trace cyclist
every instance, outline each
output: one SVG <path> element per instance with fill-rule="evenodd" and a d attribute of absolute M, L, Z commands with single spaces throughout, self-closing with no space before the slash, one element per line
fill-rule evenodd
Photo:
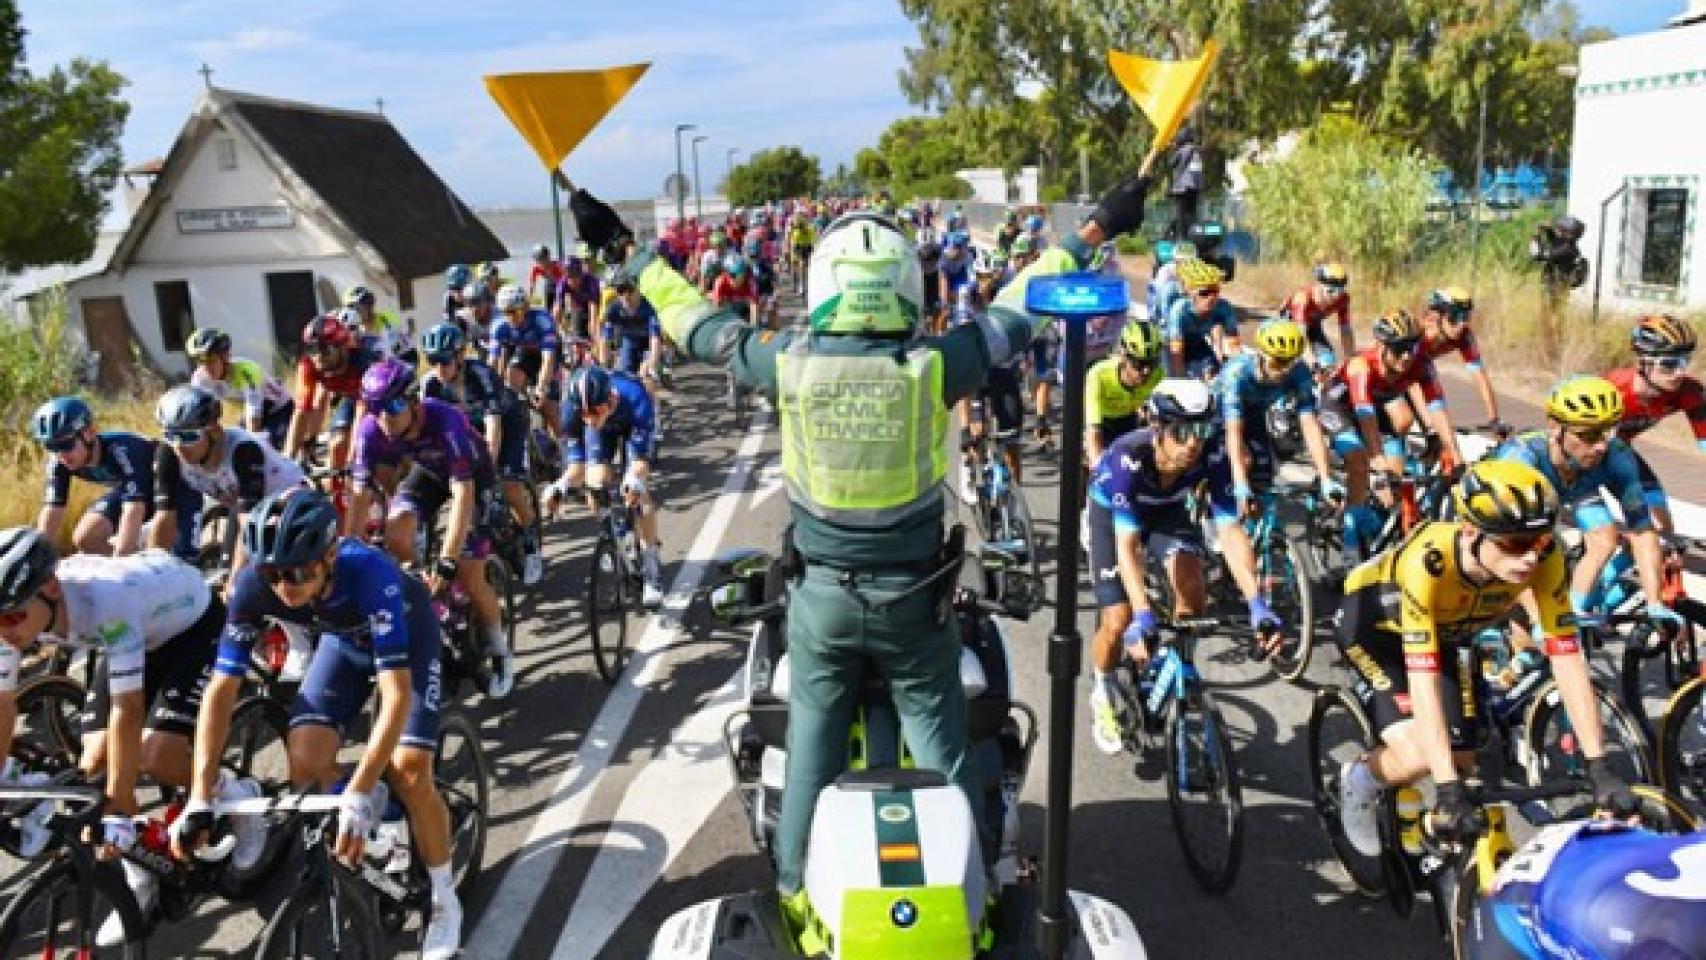
<path fill-rule="evenodd" d="M 1432 776 L 1438 796 L 1432 819 L 1434 833 L 1447 840 L 1466 836 L 1477 813 L 1465 799 L 1461 776 L 1474 769 L 1476 751 L 1485 744 L 1488 729 L 1472 644 L 1479 631 L 1508 618 L 1521 591 L 1531 590 L 1538 601 L 1536 625 L 1545 635 L 1545 648 L 1598 804 L 1626 817 L 1635 807 L 1627 786 L 1604 761 L 1603 731 L 1576 628 L 1571 625 L 1565 557 L 1554 536 L 1560 500 L 1550 481 L 1532 466 L 1506 460 L 1486 460 L 1470 466 L 1454 494 L 1457 521 L 1425 521 L 1400 545 L 1354 568 L 1347 577 L 1334 637 L 1356 677 L 1354 691 L 1381 742 L 1369 754 L 1344 764 L 1339 783 L 1342 828 L 1348 841 L 1362 856 L 1377 857 L 1381 848 L 1377 819 L 1380 792 Z"/>
<path fill-rule="evenodd" d="M 526 486 L 529 469 L 526 441 L 530 425 L 527 409 L 485 362 L 467 355 L 465 337 L 455 324 L 438 324 L 423 334 L 421 350 L 427 366 L 420 382 L 420 396 L 453 405 L 482 430 L 487 450 L 495 452 L 495 465 L 505 501 L 519 528 L 524 532 L 522 582 L 529 586 L 537 585 L 543 575 L 542 545 L 534 541 L 534 509 Z"/>
<path fill-rule="evenodd" d="M 1394 403 L 1406 403 L 1409 386 L 1418 385 L 1432 419 L 1433 432 L 1442 444 L 1439 467 L 1449 473 L 1462 461 L 1444 396 L 1431 361 L 1421 353 L 1422 332 L 1415 318 L 1401 309 L 1380 316 L 1373 325 L 1374 344 L 1352 355 L 1336 370 L 1320 400 L 1320 418 L 1343 462 L 1347 481 L 1344 545 L 1347 556 L 1361 558 L 1363 549 L 1379 528 L 1379 518 L 1367 504 L 1373 456 L 1380 456 L 1387 474 L 1403 477 L 1405 453 L 1389 412 Z"/>
<path fill-rule="evenodd" d="M 472 270 L 465 264 L 456 263 L 446 269 L 446 288 L 443 300 L 442 317 L 445 321 L 456 322 L 465 306 L 463 294 L 472 277 Z"/>
<path fill-rule="evenodd" d="M 554 304 L 555 318 L 561 327 L 571 332 L 573 336 L 585 339 L 593 336 L 591 321 L 600 299 L 601 288 L 599 280 L 585 265 L 585 261 L 580 256 L 570 256 L 565 262 Z"/>
<path fill-rule="evenodd" d="M 730 256 L 726 263 L 726 270 L 712 285 L 709 292 L 711 303 L 717 306 L 732 306 L 748 318 L 748 322 L 755 326 L 760 325 L 760 310 L 756 284 L 748 272 L 748 267 L 744 258 L 737 254 Z"/>
<path fill-rule="evenodd" d="M 776 295 L 777 281 L 774 262 L 766 252 L 766 244 L 757 230 L 746 239 L 746 258 L 755 284 L 760 319 L 762 324 L 775 329 L 778 316 Z"/>
<path fill-rule="evenodd" d="M 1179 262 L 1178 277 L 1186 297 L 1174 303 L 1167 314 L 1164 328 L 1168 342 L 1169 376 L 1211 379 L 1226 358 L 1236 355 L 1239 349 L 1239 329 L 1235 311 L 1231 304 L 1222 298 L 1220 285 L 1224 275 L 1218 266 L 1196 259 Z"/>
<path fill-rule="evenodd" d="M 311 320 L 303 331 L 303 355 L 298 364 L 298 380 L 294 412 L 282 452 L 301 462 L 319 431 L 328 409 L 332 408 L 328 466 L 336 470 L 342 469 L 348 459 L 351 431 L 358 413 L 360 379 L 366 369 L 382 357 L 377 346 L 370 341 L 356 338 L 336 315 L 328 314 Z"/>
<path fill-rule="evenodd" d="M 991 366 L 984 384 L 975 396 L 963 402 L 962 419 L 969 437 L 979 438 L 988 430 L 993 419 L 994 434 L 1014 485 L 1021 484 L 1023 475 L 1020 442 L 1024 412 L 1022 371 L 1023 355 L 1017 355 L 1005 363 Z M 955 316 L 956 324 L 981 323 L 1001 286 L 992 259 L 987 253 L 980 253 L 977 262 L 975 283 L 962 289 Z M 976 443 L 964 443 L 962 449 L 962 492 L 967 503 L 978 500 L 976 478 L 980 465 L 975 459 Z"/>
<path fill-rule="evenodd" d="M 1093 467 L 1086 515 L 1091 584 L 1100 613 L 1091 656 L 1090 722 L 1093 741 L 1106 755 L 1122 750 L 1121 721 L 1112 682 L 1122 651 L 1140 666 L 1152 658 L 1160 625 L 1147 591 L 1144 574 L 1151 558 L 1163 568 L 1172 588 L 1175 617 L 1189 617 L 1204 611 L 1207 601 L 1203 570 L 1205 549 L 1200 528 L 1192 519 L 1188 501 L 1204 488 L 1222 543 L 1245 534 L 1236 517 L 1228 460 L 1218 436 L 1219 405 L 1208 385 L 1195 379 L 1166 379 L 1153 388 L 1146 407 L 1150 427 L 1129 433 L 1109 446 Z M 1259 597 L 1251 602 L 1251 615 L 1258 625 L 1273 619 Z"/>
<path fill-rule="evenodd" d="M 1454 351 L 1458 352 L 1476 384 L 1490 426 L 1495 432 L 1504 433 L 1509 431 L 1500 419 L 1496 396 L 1479 352 L 1477 341 L 1469 325 L 1474 305 L 1468 292 L 1459 287 L 1449 287 L 1431 292 L 1421 323 L 1423 329 L 1422 352 L 1432 362 Z M 1410 406 L 1394 405 L 1392 409 L 1394 428 L 1401 435 L 1410 429 L 1416 388 L 1411 387 L 1412 402 Z"/>
<path fill-rule="evenodd" d="M 1317 413 L 1313 379 L 1300 362 L 1307 348 L 1306 334 L 1296 321 L 1276 317 L 1259 324 L 1253 336 L 1255 352 L 1234 356 L 1221 371 L 1216 384 L 1221 403 L 1234 485 L 1234 498 L 1242 515 L 1253 507 L 1256 481 L 1271 482 L 1279 463 L 1264 412 L 1285 398 L 1290 400 L 1324 496 L 1334 498 L 1343 494 L 1343 487 L 1333 478 L 1325 438 Z"/>
<path fill-rule="evenodd" d="M 973 275 L 973 255 L 968 244 L 959 231 L 951 230 L 945 238 L 938 267 L 938 310 L 942 312 L 958 302 L 960 291 L 971 283 Z"/>
<path fill-rule="evenodd" d="M 892 220 L 860 211 L 843 216 L 821 235 L 813 260 L 807 300 L 808 327 L 775 332 L 746 329 L 730 311 L 714 311 L 678 276 L 631 244 L 631 233 L 610 208 L 582 190 L 570 199 L 579 229 L 621 261 L 659 312 L 667 336 L 695 359 L 726 363 L 742 383 L 774 394 L 782 425 L 782 459 L 793 521 L 790 549 L 801 557 L 786 618 L 791 669 L 788 766 L 775 851 L 784 911 L 798 926 L 811 915 L 800 884 L 806 841 L 817 796 L 842 768 L 850 714 L 865 660 L 875 658 L 890 682 L 917 766 L 940 771 L 967 791 L 975 823 L 987 823 L 967 750 L 957 631 L 942 602 L 955 580 L 961 553 L 945 537 L 943 484 L 951 464 L 942 456 L 953 404 L 978 389 L 989 367 L 1021 355 L 1042 319 L 1023 310 L 1029 279 L 1087 266 L 1095 246 L 1140 224 L 1148 180 L 1134 177 L 1109 190 L 1085 227 L 1065 238 L 1000 294 L 980 322 L 957 325 L 941 338 L 919 338 L 925 293 L 917 253 Z"/>
<path fill-rule="evenodd" d="M 462 912 L 452 875 L 449 812 L 436 788 L 433 770 L 441 705 L 441 636 L 427 589 L 378 548 L 337 536 L 338 514 L 328 499 L 312 489 L 298 488 L 270 496 L 257 505 L 243 531 L 251 565 L 236 579 L 211 678 L 201 699 L 190 798 L 172 829 L 173 852 L 186 858 L 213 830 L 216 766 L 228 736 L 231 715 L 244 685 L 254 644 L 272 621 L 311 628 L 320 638 L 292 708 L 287 748 L 291 781 L 298 788 L 333 789 L 343 774 L 338 756 L 344 730 L 356 720 L 375 685 L 380 692 L 366 747 L 343 787 L 335 842 L 338 857 L 359 866 L 366 838 L 384 811 L 374 809 L 372 792 L 383 775 L 408 815 L 411 839 L 424 864 L 431 888 L 431 908 L 422 939 L 421 957 L 449 960 L 460 946 Z"/>
<path fill-rule="evenodd" d="M 118 558 L 82 555 L 58 559 L 45 535 L 24 526 L 0 531 L 0 717 L 0 745 L 10 749 L 22 652 L 42 639 L 98 657 L 81 720 L 82 746 L 79 764 L 85 776 L 98 782 L 104 773 L 105 806 L 99 838 L 102 859 L 114 857 L 136 844 L 137 780 L 142 774 L 167 787 L 186 787 L 190 783 L 191 748 L 202 691 L 211 667 L 226 609 L 195 568 L 159 551 Z M 219 768 L 217 748 L 207 770 L 208 795 L 237 800 L 260 795 L 259 786 Z M 144 918 L 151 918 L 159 895 L 156 875 L 126 859 L 121 867 Z M 253 868 L 262 851 L 257 822 L 233 821 L 239 843 L 235 854 L 239 868 Z M 124 940 L 123 921 L 114 912 L 96 932 L 97 945 L 111 948 Z"/>
<path fill-rule="evenodd" d="M 228 334 L 217 328 L 202 328 L 195 331 L 186 342 L 185 349 L 195 367 L 191 375 L 191 384 L 213 392 L 220 401 L 228 399 L 234 391 L 241 396 L 244 406 L 244 422 L 249 431 L 264 436 L 275 449 L 282 449 L 294 409 L 294 402 L 289 391 L 281 381 L 265 373 L 256 361 L 230 357 L 232 343 Z"/>
<path fill-rule="evenodd" d="M 1568 378 L 1553 389 L 1546 402 L 1548 428 L 1522 433 L 1497 447 L 1490 456 L 1494 460 L 1520 462 L 1542 473 L 1565 504 L 1571 507 L 1576 527 L 1581 531 L 1583 551 L 1570 574 L 1569 601 L 1575 615 L 1585 618 L 1600 612 L 1599 574 L 1627 535 L 1644 595 L 1648 598 L 1647 614 L 1658 624 L 1681 628 L 1684 620 L 1662 601 L 1663 547 L 1649 510 L 1634 453 L 1615 433 L 1624 415 L 1622 396 L 1615 386 L 1603 378 L 1585 375 Z M 1606 494 L 1617 504 L 1622 517 L 1620 522 L 1605 503 Z"/>
<path fill-rule="evenodd" d="M 1281 315 L 1302 326 L 1309 341 L 1312 365 L 1320 370 L 1336 367 L 1339 357 L 1348 358 L 1356 353 L 1355 334 L 1351 319 L 1348 271 L 1341 262 L 1327 261 L 1315 265 L 1312 283 L 1293 294 L 1282 308 Z M 1328 339 L 1324 322 L 1329 315 L 1336 317 L 1340 349 L 1336 351 Z"/>
<path fill-rule="evenodd" d="M 1034 213 L 1027 216 L 1024 226 L 1025 232 L 1030 238 L 1035 248 L 1040 251 L 1049 245 L 1045 236 L 1046 226 L 1046 219 L 1040 214 Z"/>
<path fill-rule="evenodd" d="M 190 502 L 199 505 L 203 498 L 228 508 L 232 523 L 237 523 L 266 495 L 303 483 L 302 469 L 259 437 L 237 428 L 226 428 L 219 422 L 223 407 L 215 394 L 192 385 L 181 385 L 166 392 L 156 405 L 156 418 L 163 431 L 163 441 L 156 447 L 153 471 L 155 479 L 155 516 L 148 535 L 149 548 L 167 549 L 180 538 L 179 524 L 193 522 L 194 514 L 180 516 L 179 503 Z M 239 540 L 228 560 L 231 575 L 240 570 L 245 560 Z"/>
<path fill-rule="evenodd" d="M 924 317 L 933 317 L 942 307 L 940 278 L 943 253 L 943 243 L 938 231 L 932 227 L 926 226 L 919 229 L 916 236 L 916 251 L 920 264 L 921 276 L 924 287 Z"/>
<path fill-rule="evenodd" d="M 74 528 L 71 542 L 78 553 L 127 556 L 141 547 L 145 524 L 152 516 L 156 490 L 154 471 L 155 442 L 134 433 L 96 430 L 92 409 L 78 397 L 61 397 L 48 401 L 34 412 L 31 423 L 32 436 L 48 453 L 44 498 L 35 528 L 50 538 L 58 535 L 69 500 L 71 481 L 76 478 L 110 487 L 109 491 L 91 503 Z M 180 491 L 177 504 L 182 516 L 193 517 L 199 513 L 200 498 Z M 175 551 L 181 556 L 192 556 L 193 538 L 188 530 L 181 532 Z"/>
<path fill-rule="evenodd" d="M 564 265 L 552 258 L 548 246 L 542 243 L 533 245 L 526 287 L 532 305 L 542 308 L 555 315 L 556 297 L 566 271 Z"/>
<path fill-rule="evenodd" d="M 1161 335 L 1159 329 L 1148 320 L 1132 320 L 1123 327 L 1115 354 L 1098 361 L 1089 368 L 1086 379 L 1083 446 L 1086 465 L 1095 465 L 1114 442 L 1137 428 L 1139 414 L 1164 374 L 1160 361 Z"/>
<path fill-rule="evenodd" d="M 492 322 L 489 333 L 488 359 L 491 367 L 504 375 L 507 386 L 539 408 L 547 424 L 555 424 L 561 396 L 557 365 L 560 351 L 560 342 L 556 327 L 548 314 L 528 306 L 524 291 L 507 284 L 499 293 L 495 304 L 501 315 Z"/>
<path fill-rule="evenodd" d="M 657 454 L 657 428 L 651 395 L 640 381 L 622 372 L 613 373 L 592 365 L 576 372 L 571 380 L 566 416 L 578 422 L 578 431 L 565 422 L 565 433 L 568 437 L 565 472 L 557 486 L 557 493 L 585 484 L 593 490 L 610 486 L 610 473 L 619 445 L 625 443 L 629 462 L 619 489 L 638 514 L 636 526 L 642 550 L 643 606 L 654 609 L 663 604 L 656 503 L 650 491 L 651 465 Z"/>
<path fill-rule="evenodd" d="M 394 313 L 376 310 L 376 295 L 365 286 L 357 285 L 345 290 L 344 309 L 339 317 L 354 335 L 370 339 L 376 343 L 382 356 L 406 358 L 414 352 L 410 333 Z"/>
<path fill-rule="evenodd" d="M 493 321 L 495 298 L 482 283 L 471 283 L 464 288 L 462 295 L 465 307 L 455 321 L 462 329 L 467 341 L 477 351 L 485 350 L 488 340 L 488 333 Z"/>
<path fill-rule="evenodd" d="M 634 282 L 618 270 L 612 270 L 609 285 L 617 291 L 617 297 L 603 313 L 603 364 L 609 368 L 640 377 L 655 390 L 654 364 L 661 355 L 661 329 L 656 312 L 648 301 L 641 297 Z M 719 279 L 719 289 L 726 278 Z"/>
<path fill-rule="evenodd" d="M 1700 450 L 1706 451 L 1706 387 L 1687 371 L 1697 345 L 1697 335 L 1688 321 L 1659 313 L 1638 318 L 1631 335 L 1635 363 L 1606 373 L 1606 377 L 1621 393 L 1625 410 L 1617 431 L 1620 439 L 1631 448 L 1654 523 L 1662 533 L 1673 530 L 1668 500 L 1654 471 L 1633 445 L 1635 439 L 1674 412 L 1684 412 Z"/>
<path fill-rule="evenodd" d="M 1164 324 L 1174 305 L 1186 296 L 1178 275 L 1180 263 L 1197 259 L 1197 253 L 1193 244 L 1183 241 L 1161 240 L 1155 245 L 1155 266 L 1147 286 L 1146 301 L 1149 316 L 1153 321 Z"/>
<path fill-rule="evenodd" d="M 703 247 L 698 258 L 698 281 L 701 291 L 708 294 L 725 268 L 725 261 L 730 250 L 729 243 L 726 232 L 720 228 L 710 231 L 707 242 Z"/>

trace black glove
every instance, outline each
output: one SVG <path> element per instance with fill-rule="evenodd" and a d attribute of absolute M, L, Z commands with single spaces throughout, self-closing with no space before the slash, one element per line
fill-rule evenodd
<path fill-rule="evenodd" d="M 1637 800 L 1627 783 L 1611 768 L 1604 757 L 1588 759 L 1586 769 L 1593 791 L 1596 809 L 1609 813 L 1615 819 L 1628 819 L 1640 812 Z"/>
<path fill-rule="evenodd" d="M 1480 810 L 1468 801 L 1462 781 L 1453 781 L 1437 785 L 1435 806 L 1430 818 L 1430 829 L 1434 836 L 1445 841 L 1466 841 L 1478 835 L 1484 828 L 1484 819 Z"/>
<path fill-rule="evenodd" d="M 633 241 L 633 234 L 612 208 L 583 189 L 577 189 L 570 195 L 570 210 L 575 219 L 578 235 L 602 255 L 607 264 L 620 265 L 627 257 L 626 247 Z"/>
<path fill-rule="evenodd" d="M 1144 216 L 1144 199 L 1153 184 L 1152 178 L 1147 175 L 1139 175 L 1128 178 L 1112 188 L 1102 197 L 1090 218 L 1101 228 L 1107 239 L 1138 229 L 1142 224 Z"/>

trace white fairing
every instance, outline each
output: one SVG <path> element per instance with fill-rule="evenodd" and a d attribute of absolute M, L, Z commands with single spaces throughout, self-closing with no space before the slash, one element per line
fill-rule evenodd
<path fill-rule="evenodd" d="M 844 892 L 853 889 L 878 889 L 882 887 L 876 830 L 878 816 L 907 816 L 905 806 L 875 810 L 878 794 L 866 791 L 845 791 L 832 785 L 819 795 L 806 857 L 805 886 L 810 901 L 830 931 L 840 933 Z M 926 886 L 957 886 L 963 891 L 968 917 L 974 930 L 981 922 L 988 891 L 969 804 L 960 788 L 946 785 L 911 792 Z"/>
<path fill-rule="evenodd" d="M 654 938 L 649 956 L 653 960 L 708 960 L 716 944 L 714 937 L 718 916 L 722 908 L 723 900 L 711 900 L 688 907 L 670 916 L 660 927 Z"/>
<path fill-rule="evenodd" d="M 1077 920 L 1078 936 L 1074 941 L 1070 955 L 1078 960 L 1147 960 L 1147 954 L 1135 925 L 1123 909 L 1099 897 L 1076 890 L 1069 890 L 1069 899 Z"/>

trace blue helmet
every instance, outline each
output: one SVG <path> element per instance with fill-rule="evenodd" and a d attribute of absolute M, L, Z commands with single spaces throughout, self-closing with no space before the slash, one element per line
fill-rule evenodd
<path fill-rule="evenodd" d="M 609 401 L 612 390 L 611 378 L 608 372 L 601 367 L 595 365 L 585 367 L 577 371 L 570 380 L 568 393 L 579 410 L 585 411 L 601 406 Z"/>
<path fill-rule="evenodd" d="M 252 510 L 244 529 L 244 545 L 251 563 L 260 566 L 299 567 L 323 558 L 337 538 L 338 514 L 330 500 L 318 491 L 307 487 L 293 486 L 267 496 Z"/>
<path fill-rule="evenodd" d="M 1043 230 L 1045 226 L 1045 219 L 1039 214 L 1031 214 L 1026 218 L 1024 226 L 1026 230 L 1034 233 Z"/>
<path fill-rule="evenodd" d="M 467 265 L 458 263 L 450 266 L 446 272 L 446 283 L 448 287 L 458 291 L 468 283 L 471 278 L 471 270 Z"/>
<path fill-rule="evenodd" d="M 744 257 L 737 255 L 728 258 L 727 268 L 729 272 L 733 277 L 738 278 L 743 277 L 747 270 L 747 262 Z"/>
<path fill-rule="evenodd" d="M 76 397 L 67 396 L 55 398 L 44 404 L 35 411 L 31 421 L 32 436 L 39 443 L 45 444 L 66 439 L 93 423 L 93 414 L 86 402 Z"/>
<path fill-rule="evenodd" d="M 428 358 L 460 355 L 465 347 L 466 338 L 462 330 L 456 323 L 442 322 L 431 327 L 421 336 L 421 350 Z"/>

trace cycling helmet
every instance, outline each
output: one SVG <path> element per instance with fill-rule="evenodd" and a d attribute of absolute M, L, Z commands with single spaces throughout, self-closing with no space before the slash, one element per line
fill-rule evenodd
<path fill-rule="evenodd" d="M 528 304 L 527 293 L 521 288 L 513 284 L 505 284 L 498 291 L 496 297 L 496 306 L 499 311 L 506 313 L 527 309 Z"/>
<path fill-rule="evenodd" d="M 728 238 L 726 234 L 722 229 L 719 228 L 712 231 L 710 238 L 711 245 L 716 246 L 724 245 L 728 242 Z"/>
<path fill-rule="evenodd" d="M 1003 212 L 1003 221 L 1008 224 L 1015 225 L 1018 223 L 1018 214 L 1016 210 L 1009 208 Z"/>
<path fill-rule="evenodd" d="M 1554 224 L 1554 230 L 1561 236 L 1571 241 L 1579 240 L 1585 234 L 1585 224 L 1579 219 L 1571 215 L 1566 214 L 1558 217 Z"/>
<path fill-rule="evenodd" d="M 293 486 L 265 497 L 251 512 L 243 531 L 244 545 L 250 562 L 256 566 L 301 567 L 323 558 L 337 539 L 338 513 L 329 499 L 323 494 L 309 487 Z"/>
<path fill-rule="evenodd" d="M 961 211 L 957 209 L 948 214 L 946 221 L 947 228 L 950 230 L 959 230 L 965 223 L 965 214 Z"/>
<path fill-rule="evenodd" d="M 587 241 L 577 241 L 573 251 L 573 255 L 578 258 L 584 260 L 590 260 L 593 256 L 592 248 Z"/>
<path fill-rule="evenodd" d="M 1043 217 L 1038 214 L 1032 214 L 1025 219 L 1024 228 L 1029 232 L 1035 233 L 1042 231 L 1045 227 L 1046 223 Z"/>
<path fill-rule="evenodd" d="M 463 288 L 462 297 L 464 304 L 471 306 L 491 302 L 491 294 L 487 286 L 482 283 L 470 283 Z"/>
<path fill-rule="evenodd" d="M 1640 317 L 1633 328 L 1631 339 L 1634 352 L 1643 357 L 1686 355 L 1695 351 L 1697 344 L 1697 337 L 1691 325 L 1685 320 L 1665 314 L 1654 314 Z"/>
<path fill-rule="evenodd" d="M 1540 471 L 1525 463 L 1511 460 L 1488 459 L 1477 462 L 1468 468 L 1454 494 L 1456 515 L 1479 530 L 1496 535 L 1509 534 L 1541 533 L 1555 527 L 1559 511 L 1559 498 L 1553 486 Z"/>
<path fill-rule="evenodd" d="M 1011 254 L 1016 256 L 1021 255 L 1027 255 L 1033 252 L 1033 243 L 1028 235 L 1021 235 L 1013 240 L 1010 250 Z"/>
<path fill-rule="evenodd" d="M 570 379 L 568 393 L 577 408 L 583 411 L 589 410 L 602 406 L 610 400 L 612 389 L 611 377 L 607 371 L 600 366 L 592 365 L 578 370 Z"/>
<path fill-rule="evenodd" d="M 919 220 L 916 212 L 912 207 L 907 207 L 899 210 L 899 220 L 904 224 L 911 226 L 915 226 Z"/>
<path fill-rule="evenodd" d="M 409 395 L 414 385 L 414 370 L 407 364 L 397 359 L 387 359 L 370 366 L 362 376 L 360 385 L 361 399 L 371 411 L 377 410 L 383 404 L 397 397 Z"/>
<path fill-rule="evenodd" d="M 360 312 L 355 307 L 345 307 L 337 312 L 338 321 L 347 329 L 354 333 L 359 333 L 365 324 Z"/>
<path fill-rule="evenodd" d="M 210 355 L 229 353 L 232 345 L 231 337 L 222 330 L 214 327 L 196 329 L 185 343 L 185 350 L 190 359 L 197 360 Z"/>
<path fill-rule="evenodd" d="M 1434 290 L 1429 296 L 1428 305 L 1430 310 L 1443 314 L 1456 310 L 1466 313 L 1473 309 L 1473 300 L 1469 293 L 1461 287 L 1453 286 Z"/>
<path fill-rule="evenodd" d="M 161 396 L 157 404 L 155 413 L 157 421 L 164 431 L 201 430 L 219 422 L 222 410 L 220 401 L 212 392 L 199 387 L 186 384 L 174 387 Z"/>
<path fill-rule="evenodd" d="M 619 267 L 612 267 L 606 273 L 602 281 L 605 285 L 618 292 L 634 288 L 634 280 Z"/>
<path fill-rule="evenodd" d="M 756 235 L 751 235 L 746 240 L 744 245 L 745 251 L 745 256 L 751 259 L 756 259 L 762 256 L 763 248 L 763 240 Z"/>
<path fill-rule="evenodd" d="M 534 244 L 531 250 L 532 259 L 536 260 L 550 260 L 550 254 L 549 247 L 542 243 Z"/>
<path fill-rule="evenodd" d="M 1546 401 L 1546 411 L 1549 417 L 1568 427 L 1613 427 L 1621 421 L 1624 410 L 1622 395 L 1612 383 L 1601 377 L 1590 375 L 1578 375 L 1567 379 L 1554 388 Z"/>
<path fill-rule="evenodd" d="M 748 264 L 746 258 L 740 255 L 732 255 L 727 259 L 726 268 L 730 275 L 737 279 L 744 277 L 747 271 Z"/>
<path fill-rule="evenodd" d="M 45 444 L 70 437 L 93 423 L 93 412 L 81 398 L 67 396 L 52 399 L 37 409 L 31 419 L 31 433 L 36 442 Z"/>
<path fill-rule="evenodd" d="M 1223 281 L 1224 275 L 1218 266 L 1199 259 L 1192 258 L 1177 261 L 1177 276 L 1183 288 L 1187 290 L 1195 290 L 1203 288 L 1217 286 Z"/>
<path fill-rule="evenodd" d="M 822 233 L 808 266 L 807 287 L 808 319 L 813 332 L 836 334 L 911 334 L 920 318 L 924 301 L 922 273 L 916 249 L 891 219 L 874 214 L 855 211 L 836 220 Z"/>
<path fill-rule="evenodd" d="M 1140 361 L 1153 361 L 1159 356 L 1162 340 L 1159 328 L 1150 320 L 1134 318 L 1128 321 L 1121 332 L 1118 347 L 1123 356 Z"/>
<path fill-rule="evenodd" d="M 344 302 L 345 306 L 367 305 L 371 306 L 376 302 L 376 298 L 372 291 L 360 284 L 349 287 L 344 294 Z"/>
<path fill-rule="evenodd" d="M 497 263 L 488 261 L 481 264 L 479 274 L 482 279 L 487 280 L 496 279 L 500 274 L 500 269 Z"/>
<path fill-rule="evenodd" d="M 421 350 L 429 359 L 436 356 L 458 356 L 463 352 L 466 342 L 465 334 L 457 324 L 442 321 L 428 329 L 421 337 Z"/>
<path fill-rule="evenodd" d="M 1195 378 L 1169 378 L 1161 381 L 1152 392 L 1147 403 L 1147 412 L 1152 423 L 1163 426 L 1174 423 L 1187 422 L 1193 423 L 1214 421 L 1219 413 L 1217 399 L 1207 383 Z"/>
<path fill-rule="evenodd" d="M 53 572 L 57 561 L 57 556 L 49 539 L 33 527 L 19 526 L 0 531 L 0 610 L 8 611 L 16 609 L 35 596 Z"/>
<path fill-rule="evenodd" d="M 1314 270 L 1314 280 L 1321 285 L 1343 287 L 1348 286 L 1349 278 L 1347 269 L 1342 263 L 1335 261 L 1327 261 L 1317 265 Z"/>
<path fill-rule="evenodd" d="M 1276 317 L 1265 320 L 1257 328 L 1254 335 L 1255 346 L 1263 354 L 1277 361 L 1293 361 L 1303 354 L 1306 344 L 1304 332 L 1300 326 L 1291 320 Z"/>
<path fill-rule="evenodd" d="M 984 275 L 993 275 L 998 272 L 990 251 L 979 250 L 973 258 L 973 273 Z"/>
<path fill-rule="evenodd" d="M 950 251 L 956 251 L 963 250 L 968 246 L 967 239 L 960 231 L 950 230 L 945 236 L 943 244 L 945 250 Z"/>
<path fill-rule="evenodd" d="M 467 285 L 472 275 L 471 270 L 467 265 L 458 263 L 450 266 L 446 272 L 446 286 L 452 289 L 460 290 Z"/>
<path fill-rule="evenodd" d="M 1376 341 L 1385 346 L 1403 348 L 1407 345 L 1413 345 L 1422 338 L 1422 332 L 1417 320 L 1407 311 L 1398 309 L 1386 312 L 1375 320 L 1373 326 L 1373 334 Z"/>

